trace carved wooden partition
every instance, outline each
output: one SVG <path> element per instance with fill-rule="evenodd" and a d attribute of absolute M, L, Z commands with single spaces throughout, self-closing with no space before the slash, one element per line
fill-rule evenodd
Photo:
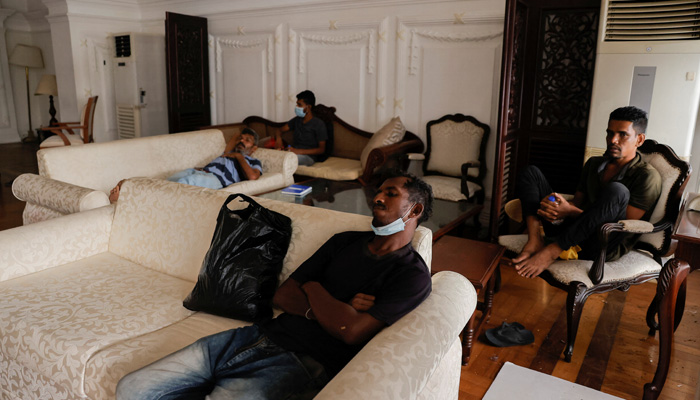
<path fill-rule="evenodd" d="M 573 193 L 581 171 L 584 155 L 594 69 L 600 4 L 598 0 L 572 0 L 567 2 L 548 0 L 507 0 L 505 19 L 500 98 L 491 213 L 491 236 L 494 241 L 505 224 L 504 204 L 513 198 L 518 169 L 528 164 L 539 166 L 555 190 L 564 193 Z"/>

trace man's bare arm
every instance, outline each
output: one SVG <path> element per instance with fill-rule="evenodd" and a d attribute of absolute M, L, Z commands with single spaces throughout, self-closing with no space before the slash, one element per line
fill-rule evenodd
<path fill-rule="evenodd" d="M 626 219 L 633 220 L 637 220 L 641 219 L 644 215 L 646 211 L 636 207 L 628 205 L 626 211 Z"/>
<path fill-rule="evenodd" d="M 235 153 L 225 155 L 230 158 L 234 158 L 237 160 L 248 180 L 256 180 L 261 176 L 260 171 L 256 169 L 251 167 L 247 162 L 243 154 L 235 152 Z M 253 147 L 253 153 L 257 148 L 258 147 Z"/>
<path fill-rule="evenodd" d="M 224 150 L 223 154 L 227 154 L 233 151 L 235 147 L 238 143 L 240 140 L 241 135 L 239 134 L 235 134 L 227 143 Z"/>
<path fill-rule="evenodd" d="M 545 197 L 540 203 L 540 209 L 537 211 L 539 216 L 551 222 L 555 220 L 579 215 L 584 211 L 579 208 L 583 202 L 584 194 L 578 191 L 575 194 L 573 199 L 569 202 L 564 197 L 557 193 L 553 193 Z M 557 201 L 553 202 L 549 200 L 549 196 L 554 196 Z"/>
<path fill-rule="evenodd" d="M 347 344 L 357 344 L 362 343 L 370 338 L 385 326 L 384 322 L 378 320 L 366 312 L 359 311 L 350 304 L 344 303 L 336 299 L 327 292 L 320 283 L 311 281 L 301 286 L 301 290 L 305 293 L 315 318 L 329 334 Z"/>
<path fill-rule="evenodd" d="M 275 136 L 275 149 L 279 149 L 278 150 L 283 148 L 283 143 L 282 139 L 281 134 L 290 130 L 288 124 L 286 124 L 276 131 Z"/>
<path fill-rule="evenodd" d="M 273 297 L 273 305 L 287 313 L 295 315 L 305 316 L 306 312 L 310 307 L 306 294 L 302 291 L 300 283 L 292 278 L 288 278 L 276 291 Z"/>
<path fill-rule="evenodd" d="M 313 155 L 322 154 L 325 152 L 326 145 L 326 141 L 323 141 L 319 142 L 319 147 L 311 149 L 301 149 L 295 148 L 292 146 L 289 147 L 289 150 L 294 153 L 297 154 Z"/>

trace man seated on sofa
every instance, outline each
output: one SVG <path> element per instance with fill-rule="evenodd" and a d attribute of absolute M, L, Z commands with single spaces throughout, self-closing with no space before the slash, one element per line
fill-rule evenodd
<path fill-rule="evenodd" d="M 167 178 L 170 181 L 213 189 L 219 189 L 244 180 L 256 180 L 262 175 L 262 162 L 250 156 L 257 148 L 259 138 L 257 133 L 249 128 L 244 128 L 238 137 L 234 136 L 227 144 L 223 153 L 203 168 L 190 168 L 177 173 Z"/>
<path fill-rule="evenodd" d="M 433 198 L 431 187 L 411 174 L 401 172 L 383 182 L 373 201 L 372 231 L 338 233 L 330 239 L 295 271 L 276 291 L 272 302 L 285 313 L 262 324 L 225 331 L 199 340 L 193 344 L 123 378 L 117 388 L 117 399 L 205 398 L 218 399 L 293 399 L 311 398 L 353 358 L 371 338 L 385 326 L 392 324 L 419 305 L 431 292 L 431 275 L 424 261 L 411 245 L 416 227 L 431 215 Z"/>
<path fill-rule="evenodd" d="M 296 116 L 292 119 L 280 129 L 276 136 L 275 145 L 276 149 L 282 149 L 283 145 L 281 134 L 290 130 L 293 130 L 293 143 L 288 146 L 287 150 L 297 154 L 299 165 L 309 166 L 318 161 L 320 156 L 324 155 L 328 138 L 325 123 L 321 120 L 313 116 L 313 109 L 316 101 L 314 93 L 308 90 L 298 93 L 295 111 Z"/>

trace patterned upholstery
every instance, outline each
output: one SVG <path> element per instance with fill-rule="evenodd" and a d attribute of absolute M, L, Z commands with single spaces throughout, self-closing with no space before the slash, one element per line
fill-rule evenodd
<path fill-rule="evenodd" d="M 217 129 L 156 136 L 77 146 L 69 146 L 40 150 L 37 154 L 39 173 L 43 179 L 17 179 L 12 186 L 17 197 L 28 203 L 24 213 L 24 225 L 108 204 L 107 194 L 120 180 L 135 177 L 150 177 L 164 179 L 178 171 L 193 167 L 202 167 L 221 154 L 226 144 L 221 131 Z M 292 184 L 297 165 L 297 157 L 290 153 L 260 148 L 253 155 L 263 163 L 263 175 L 257 180 L 239 182 L 221 190 L 229 192 L 238 192 L 254 194 L 275 190 Z"/>
<path fill-rule="evenodd" d="M 212 235 L 218 210 L 229 193 L 193 187 L 156 179 L 136 178 L 125 182 L 117 204 L 0 232 L 0 292 L 4 293 L 0 307 L 0 398 L 71 399 L 75 398 L 112 399 L 117 382 L 126 374 L 177 350 L 209 334 L 240 326 L 246 323 L 185 309 L 181 301 L 192 289 Z M 436 398 L 457 399 L 461 352 L 457 338 L 475 306 L 476 296 L 473 287 L 460 274 L 440 273 L 433 277 L 433 293 L 421 306 L 373 339 L 362 352 L 362 356 L 332 380 L 332 399 L 354 399 L 353 394 L 337 395 L 345 385 L 361 380 L 367 393 L 390 393 L 387 388 L 392 387 L 393 395 L 385 398 Z M 280 283 L 334 233 L 346 230 L 366 230 L 372 218 L 259 198 L 259 204 L 292 217 L 293 235 L 280 278 Z M 429 264 L 431 259 L 432 235 L 429 229 L 420 227 L 414 236 L 413 245 Z M 233 208 L 244 207 L 245 203 L 234 202 Z"/>
<path fill-rule="evenodd" d="M 363 169 L 360 160 L 335 157 L 329 157 L 327 160 L 317 163 L 311 166 L 298 166 L 296 174 L 317 178 L 322 178 L 341 181 L 358 179 L 362 174 Z"/>
<path fill-rule="evenodd" d="M 469 200 L 476 197 L 478 203 L 483 203 L 483 178 L 485 174 L 484 157 L 483 152 L 489 128 L 472 117 L 458 114 L 444 116 L 437 120 L 429 121 L 426 126 L 427 138 L 427 144 L 426 160 L 423 165 L 424 180 L 432 186 L 435 198 L 451 201 Z M 463 172 L 463 166 L 467 162 L 475 166 L 467 168 Z"/>

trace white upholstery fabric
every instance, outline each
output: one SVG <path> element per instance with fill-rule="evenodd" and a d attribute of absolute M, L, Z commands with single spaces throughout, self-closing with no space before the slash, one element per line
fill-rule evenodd
<path fill-rule="evenodd" d="M 362 151 L 360 159 L 362 169 L 364 169 L 369 155 L 372 150 L 378 147 L 389 145 L 397 143 L 403 139 L 406 131 L 405 127 L 401 121 L 400 117 L 394 117 L 384 126 L 374 133 L 365 147 Z"/>
<path fill-rule="evenodd" d="M 459 335 L 476 306 L 476 294 L 473 287 L 465 278 L 455 272 L 440 272 L 433 277 L 433 292 L 420 306 L 390 327 L 377 334 L 370 342 L 319 394 L 316 399 L 321 400 L 342 398 L 361 399 L 416 399 L 434 375 L 441 361 L 453 346 L 456 335 Z M 458 379 L 455 385 L 454 374 L 442 390 L 449 393 L 440 393 L 446 397 L 435 397 L 442 399 L 454 399 L 458 390 Z M 452 358 L 455 368 L 459 368 L 461 358 Z M 421 340 L 430 337 L 430 341 Z"/>
<path fill-rule="evenodd" d="M 484 133 L 483 129 L 478 127 L 469 121 L 459 122 L 447 120 L 440 123 L 432 125 L 430 129 L 430 156 L 427 167 L 427 171 L 434 171 L 443 174 L 457 177 L 461 176 L 461 165 L 469 161 L 478 161 L 479 157 L 481 142 Z M 468 174 L 474 177 L 478 176 L 478 169 L 474 168 L 469 168 Z"/>
<path fill-rule="evenodd" d="M 106 193 L 122 179 L 143 176 L 165 178 L 185 168 L 202 167 L 221 154 L 225 146 L 223 135 L 218 129 L 199 131 L 122 140 L 103 143 L 92 143 L 81 146 L 70 146 L 41 150 L 37 154 L 40 175 L 53 179 L 84 187 L 102 191 Z"/>
<path fill-rule="evenodd" d="M 40 147 L 41 149 L 66 146 L 63 140 L 59 135 L 53 135 L 41 142 Z M 84 145 L 83 139 L 78 135 L 82 132 L 79 128 L 75 134 L 69 134 L 68 132 L 64 132 L 64 134 L 68 140 L 71 146 L 76 145 Z"/>
<path fill-rule="evenodd" d="M 112 221 L 114 210 L 114 206 L 107 206 L 82 213 L 72 214 L 63 218 L 50 220 L 28 226 L 0 231 L 0 281 L 4 281 L 72 262 L 107 251 L 109 236 L 112 226 Z M 4 297 L 0 304 L 1 308 L 4 301 Z"/>
<path fill-rule="evenodd" d="M 616 282 L 630 279 L 644 274 L 656 272 L 657 273 L 661 270 L 661 266 L 648 255 L 640 251 L 634 250 L 615 261 L 605 263 L 603 280 L 600 283 Z M 557 280 L 565 284 L 575 281 L 582 282 L 589 288 L 594 285 L 588 276 L 593 261 L 587 260 L 573 260 L 565 261 L 557 260 L 547 269 Z M 519 253 L 527 242 L 527 235 L 504 235 L 499 237 L 499 244 L 516 253 Z"/>
<path fill-rule="evenodd" d="M 662 179 L 662 184 L 661 195 L 650 218 L 652 224 L 661 220 L 664 216 L 667 202 L 671 187 L 680 175 L 680 171 L 668 163 L 662 155 L 656 153 L 650 154 L 642 154 L 642 160 L 652 165 L 659 173 Z M 664 238 L 664 232 L 643 234 L 639 240 L 650 244 L 658 249 L 662 249 Z"/>
<path fill-rule="evenodd" d="M 331 180 L 354 180 L 360 177 L 363 170 L 360 160 L 349 159 L 336 157 L 329 157 L 326 161 L 313 164 L 312 166 L 298 166 L 296 173 L 300 175 L 308 176 L 318 178 L 323 178 Z"/>
<path fill-rule="evenodd" d="M 58 181 L 34 174 L 22 174 L 14 180 L 12 188 L 14 196 L 18 199 L 24 201 L 30 201 L 33 199 L 42 198 L 44 205 L 62 214 L 68 214 L 88 210 L 105 206 L 110 204 L 109 199 L 106 193 Z"/>
<path fill-rule="evenodd" d="M 24 218 L 26 224 L 101 206 L 108 200 L 107 193 L 122 179 L 140 176 L 166 178 L 176 172 L 196 166 L 201 167 L 220 155 L 226 145 L 220 130 L 207 130 L 193 132 L 132 139 L 74 147 L 38 151 L 39 171 L 43 179 L 23 180 L 15 181 L 13 191 L 27 201 Z M 253 194 L 275 190 L 292 184 L 297 165 L 297 157 L 292 153 L 259 148 L 253 155 L 263 163 L 263 174 L 259 179 L 239 182 L 222 189 L 228 192 L 239 192 Z"/>
<path fill-rule="evenodd" d="M 228 193 L 142 178 L 125 181 L 116 210 L 114 205 L 0 232 L 0 292 L 4 295 L 0 307 L 0 394 L 5 398 L 71 399 L 75 398 L 112 399 L 118 380 L 124 375 L 211 333 L 239 326 L 245 323 L 201 313 L 193 313 L 182 307 L 182 300 L 191 289 L 210 240 L 218 211 Z M 432 393 L 440 393 L 439 398 L 456 398 L 460 371 L 458 335 L 475 307 L 476 297 L 473 287 L 460 274 L 442 272 L 433 277 L 433 293 L 421 306 L 376 337 L 362 352 L 363 356 L 347 372 L 343 371 L 332 381 L 334 393 L 343 390 L 336 380 L 349 384 L 361 380 L 367 393 L 383 393 L 387 385 L 394 387 L 394 398 L 431 398 Z M 280 278 L 280 283 L 333 234 L 340 231 L 367 229 L 371 217 L 261 199 L 260 204 L 292 217 L 293 235 Z M 412 243 L 429 265 L 431 259 L 432 235 L 429 229 L 419 228 Z M 349 392 L 333 399 L 356 399 Z M 365 367 L 372 368 L 369 376 Z"/>
<path fill-rule="evenodd" d="M 453 201 L 468 200 L 461 191 L 461 182 L 460 178 L 453 178 L 445 176 L 435 175 L 425 175 L 422 179 L 429 184 L 430 184 L 433 190 L 434 197 L 443 200 Z M 467 180 L 467 187 L 470 195 L 471 196 L 482 188 L 477 184 Z"/>

